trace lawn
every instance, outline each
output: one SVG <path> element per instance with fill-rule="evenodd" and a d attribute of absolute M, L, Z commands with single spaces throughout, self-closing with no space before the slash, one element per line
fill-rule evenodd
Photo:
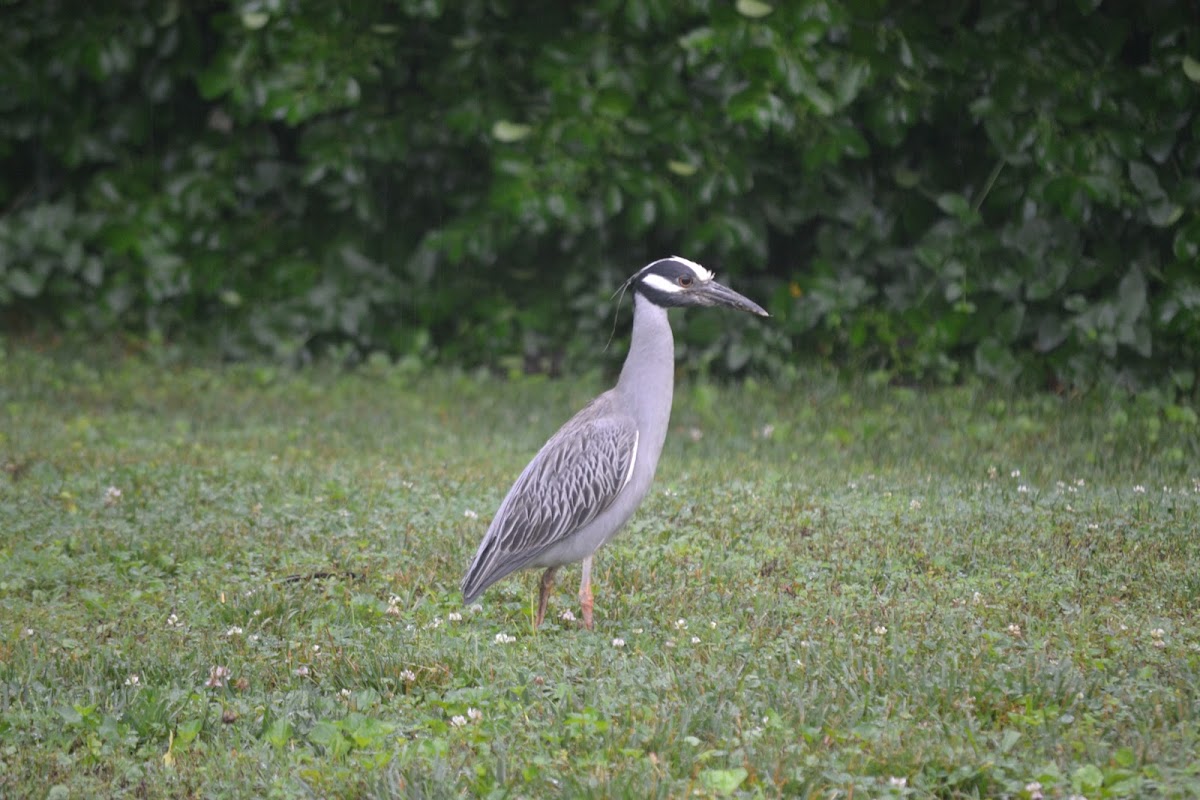
<path fill-rule="evenodd" d="M 506 489 L 546 436 L 606 383 L 600 376 L 557 381 L 416 370 L 375 361 L 354 372 L 176 362 L 165 353 L 41 353 L 10 342 L 0 364 L 0 797 L 584 796 L 899 797 L 1196 797 L 1200 792 L 1200 436 L 1195 410 L 1155 397 L 1017 395 L 986 386 L 931 390 L 890 387 L 813 368 L 788 387 L 682 379 L 656 485 L 628 529 L 596 558 L 596 631 L 578 625 L 577 569 L 564 569 L 543 629 L 531 629 L 537 574 L 510 577 L 464 608 L 456 586 Z"/>

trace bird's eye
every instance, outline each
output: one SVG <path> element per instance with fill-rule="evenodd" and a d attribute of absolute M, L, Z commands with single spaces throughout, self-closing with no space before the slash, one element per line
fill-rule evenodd
<path fill-rule="evenodd" d="M 681 287 L 686 288 L 690 287 L 693 282 L 693 278 L 689 276 L 680 276 L 678 279 L 678 283 Z"/>

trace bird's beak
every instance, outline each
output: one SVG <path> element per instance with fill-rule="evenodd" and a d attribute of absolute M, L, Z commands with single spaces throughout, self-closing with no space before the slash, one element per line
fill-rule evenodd
<path fill-rule="evenodd" d="M 768 312 L 758 305 L 740 294 L 725 286 L 714 281 L 708 281 L 700 287 L 696 293 L 707 305 L 730 307 L 764 317 L 769 316 Z"/>

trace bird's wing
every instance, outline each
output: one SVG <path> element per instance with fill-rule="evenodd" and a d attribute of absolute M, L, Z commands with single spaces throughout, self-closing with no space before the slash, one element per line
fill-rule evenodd
<path fill-rule="evenodd" d="M 560 429 L 543 447 L 518 478 L 501 505 L 462 583 L 463 595 L 468 603 L 494 582 L 534 561 L 545 549 L 573 534 L 610 506 L 631 478 L 637 455 L 638 431 L 633 417 L 622 414 L 596 414 L 590 405 Z"/>

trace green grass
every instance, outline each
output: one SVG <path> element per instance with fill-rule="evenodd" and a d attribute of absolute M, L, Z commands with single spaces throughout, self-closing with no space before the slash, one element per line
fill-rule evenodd
<path fill-rule="evenodd" d="M 370 365 L 357 373 L 157 364 L 153 357 L 42 355 L 10 345 L 0 372 L 0 796 L 630 796 L 1031 796 L 1035 780 L 1047 797 L 1196 796 L 1200 791 L 1200 452 L 1195 410 L 1159 401 L 1009 395 L 984 387 L 931 391 L 878 387 L 815 370 L 787 390 L 752 384 L 726 388 L 686 381 L 678 388 L 671 432 L 652 494 L 625 533 L 596 558 L 597 629 L 593 633 L 559 617 L 576 606 L 577 570 L 563 570 L 546 626 L 530 629 L 537 574 L 527 572 L 493 587 L 474 610 L 462 607 L 455 587 L 505 490 L 542 441 L 604 382 L 495 379 Z M 218 665 L 230 671 L 222 686 L 205 686 Z"/>

